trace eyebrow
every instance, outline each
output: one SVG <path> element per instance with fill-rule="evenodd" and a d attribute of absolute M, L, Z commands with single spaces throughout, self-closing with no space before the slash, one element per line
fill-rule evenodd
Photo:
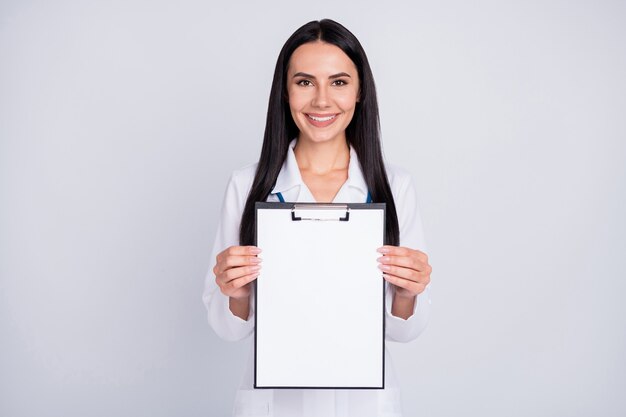
<path fill-rule="evenodd" d="M 298 77 L 302 77 L 315 79 L 316 77 L 313 75 L 307 73 L 301 72 L 297 72 L 299 73 L 294 74 L 293 78 Z M 351 76 L 345 72 L 341 72 L 341 73 L 334 74 L 328 77 L 330 79 L 334 79 L 342 77 L 346 77 L 351 78 Z"/>

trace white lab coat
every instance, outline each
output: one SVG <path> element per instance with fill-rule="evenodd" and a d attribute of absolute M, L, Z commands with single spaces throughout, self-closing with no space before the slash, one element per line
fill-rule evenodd
<path fill-rule="evenodd" d="M 399 390 L 389 352 L 385 351 L 385 390 L 345 390 L 253 389 L 253 347 L 252 343 L 247 368 L 237 394 L 233 412 L 234 417 L 375 417 L 402 417 Z M 216 283 L 212 269 L 217 254 L 229 246 L 239 245 L 238 237 L 241 216 L 255 174 L 256 163 L 233 172 L 227 187 L 212 254 L 210 268 L 206 278 L 203 300 L 208 312 L 208 321 L 217 334 L 224 339 L 235 341 L 250 337 L 254 330 L 254 300 L 251 296 L 250 316 L 247 321 L 232 314 L 229 308 L 228 298 L 221 293 Z M 389 164 L 385 164 L 397 210 L 400 232 L 400 245 L 425 251 L 422 225 L 418 209 L 415 189 L 409 172 Z M 413 315 L 407 321 L 391 315 L 393 288 L 387 283 L 386 341 L 406 342 L 415 339 L 425 328 L 428 320 L 430 305 L 430 287 L 418 296 Z M 280 192 L 287 202 L 315 202 L 313 196 L 302 180 L 293 149 L 297 140 L 293 139 L 274 188 L 267 201 L 278 201 L 276 193 Z M 344 203 L 364 203 L 367 198 L 368 190 L 355 151 L 351 148 L 348 178 L 337 194 L 333 202 Z"/>

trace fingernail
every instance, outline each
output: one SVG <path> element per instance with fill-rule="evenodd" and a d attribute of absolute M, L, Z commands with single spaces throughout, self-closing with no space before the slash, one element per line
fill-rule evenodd
<path fill-rule="evenodd" d="M 262 259 L 263 258 L 253 257 L 252 257 L 250 261 L 252 262 L 250 263 L 257 264 L 261 263 Z"/>
<path fill-rule="evenodd" d="M 382 247 L 378 249 L 377 248 L 377 252 L 384 254 L 386 254 L 390 252 L 390 250 L 388 248 Z"/>
<path fill-rule="evenodd" d="M 378 262 L 382 262 L 385 258 L 386 257 L 382 256 L 378 258 L 377 259 Z"/>
<path fill-rule="evenodd" d="M 384 271 L 388 271 L 390 270 L 390 266 L 389 265 L 385 265 L 381 264 L 377 266 L 379 267 L 378 268 Z"/>
<path fill-rule="evenodd" d="M 258 254 L 262 252 L 262 250 L 261 249 L 257 247 L 252 247 L 254 248 L 251 248 L 250 252 L 253 254 Z"/>
<path fill-rule="evenodd" d="M 259 271 L 261 267 L 260 265 L 256 265 L 251 267 L 251 271 Z"/>

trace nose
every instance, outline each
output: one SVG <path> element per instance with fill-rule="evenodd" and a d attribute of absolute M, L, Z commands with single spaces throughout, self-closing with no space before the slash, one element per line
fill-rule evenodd
<path fill-rule="evenodd" d="M 322 85 L 323 86 L 317 86 L 316 89 L 315 94 L 312 101 L 312 107 L 324 108 L 329 107 L 329 99 L 328 94 L 327 87 Z"/>

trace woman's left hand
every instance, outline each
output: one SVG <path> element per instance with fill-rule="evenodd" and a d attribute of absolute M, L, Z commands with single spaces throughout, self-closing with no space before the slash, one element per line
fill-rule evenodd
<path fill-rule="evenodd" d="M 398 297 L 411 299 L 423 292 L 430 281 L 430 276 L 432 269 L 428 261 L 427 255 L 423 252 L 405 247 L 388 246 L 384 246 L 376 250 L 383 255 L 377 259 L 379 263 L 379 267 L 383 272 L 384 279 L 395 286 L 395 296 Z"/>

